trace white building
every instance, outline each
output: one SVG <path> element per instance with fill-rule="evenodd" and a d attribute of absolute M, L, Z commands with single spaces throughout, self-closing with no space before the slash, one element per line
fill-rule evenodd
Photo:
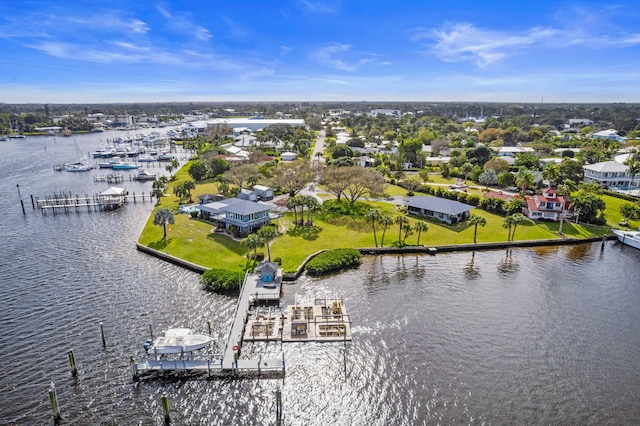
<path fill-rule="evenodd" d="M 213 127 L 217 125 L 225 124 L 232 128 L 247 128 L 252 131 L 261 130 L 272 125 L 279 124 L 287 124 L 293 126 L 299 126 L 304 127 L 305 123 L 303 119 L 263 119 L 241 118 L 217 118 L 213 119 L 210 119 L 205 122 L 208 127 Z"/>
<path fill-rule="evenodd" d="M 401 110 L 395 109 L 373 109 L 369 114 L 369 116 L 374 117 L 378 115 L 385 115 L 395 117 L 401 117 Z"/>
<path fill-rule="evenodd" d="M 607 162 L 602 162 L 583 166 L 584 172 L 584 182 L 596 183 L 604 187 L 616 189 L 627 189 L 630 187 L 635 187 L 639 184 L 635 175 L 633 185 L 626 165 L 613 161 L 605 161 Z"/>

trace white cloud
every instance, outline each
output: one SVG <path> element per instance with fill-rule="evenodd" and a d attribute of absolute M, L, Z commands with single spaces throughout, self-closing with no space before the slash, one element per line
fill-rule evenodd
<path fill-rule="evenodd" d="M 325 14 L 336 13 L 338 10 L 338 6 L 330 4 L 326 2 L 307 0 L 299 0 L 298 5 L 304 9 L 310 12 L 320 14 Z"/>
<path fill-rule="evenodd" d="M 345 44 L 334 43 L 316 50 L 312 55 L 312 57 L 321 63 L 327 66 L 344 71 L 352 72 L 356 70 L 356 65 L 352 62 L 348 62 L 339 57 L 343 54 L 349 52 L 352 46 Z"/>
<path fill-rule="evenodd" d="M 161 15 L 166 18 L 168 27 L 185 34 L 189 34 L 197 40 L 202 41 L 207 41 L 213 37 L 209 30 L 201 26 L 195 24 L 187 13 L 173 13 L 161 4 L 157 4 L 156 8 Z"/>
<path fill-rule="evenodd" d="M 558 31 L 548 28 L 536 27 L 517 33 L 481 29 L 467 23 L 449 25 L 442 29 L 431 31 L 418 31 L 411 37 L 411 41 L 419 41 L 425 39 L 432 39 L 436 41 L 432 48 L 433 52 L 443 60 L 448 62 L 471 61 L 480 67 L 484 67 L 516 52 L 536 45 L 555 36 Z"/>

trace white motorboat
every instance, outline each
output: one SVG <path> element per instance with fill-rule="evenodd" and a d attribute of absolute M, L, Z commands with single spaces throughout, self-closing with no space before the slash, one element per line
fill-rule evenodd
<path fill-rule="evenodd" d="M 635 248 L 640 249 L 640 231 L 624 231 L 615 229 L 611 231 L 617 236 L 618 240 L 624 244 L 628 245 Z"/>
<path fill-rule="evenodd" d="M 64 169 L 65 171 L 72 172 L 83 172 L 88 171 L 92 169 L 92 166 L 82 162 L 75 162 L 77 163 L 73 163 L 65 164 Z"/>
<path fill-rule="evenodd" d="M 161 336 L 152 341 L 148 340 L 143 346 L 147 354 L 181 354 L 196 351 L 202 349 L 211 344 L 213 340 L 210 336 L 199 334 L 193 334 L 192 330 L 187 328 L 173 328 L 167 330 L 164 336 Z"/>
<path fill-rule="evenodd" d="M 155 180 L 157 177 L 157 175 L 153 173 L 147 171 L 143 169 L 139 169 L 138 172 L 137 176 L 134 178 L 137 180 L 143 181 L 150 180 Z"/>

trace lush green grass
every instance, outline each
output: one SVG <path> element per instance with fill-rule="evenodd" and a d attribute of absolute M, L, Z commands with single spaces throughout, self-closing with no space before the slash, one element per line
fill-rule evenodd
<path fill-rule="evenodd" d="M 620 212 L 620 206 L 626 203 L 631 203 L 625 200 L 607 195 L 602 196 L 606 204 L 606 213 L 607 225 L 612 227 L 621 228 L 618 224 L 623 218 Z M 633 229 L 638 229 L 640 226 L 640 221 L 634 220 L 629 220 L 629 226 Z"/>
<path fill-rule="evenodd" d="M 199 219 L 191 219 L 187 214 L 175 214 L 175 223 L 164 242 L 162 226 L 153 225 L 153 212 L 140 236 L 139 243 L 208 268 L 219 268 L 240 271 L 247 266 L 247 248 L 227 236 L 212 232 L 213 224 Z M 308 255 L 324 249 L 375 247 L 371 224 L 363 218 L 344 216 L 323 218 L 316 214 L 313 227 L 292 227 L 293 214 L 286 214 L 278 220 L 279 229 L 284 232 L 273 241 L 271 248 L 272 258 L 281 257 L 284 271 L 295 271 Z M 420 244 L 426 246 L 473 243 L 473 228 L 465 223 L 450 226 L 428 221 L 429 230 L 421 234 Z M 507 240 L 507 230 L 502 225 L 505 218 L 474 208 L 471 213 L 487 218 L 487 225 L 478 229 L 477 242 L 498 242 Z M 558 239 L 559 222 L 531 222 L 517 227 L 515 240 Z M 564 221 L 562 231 L 567 237 L 582 238 L 604 235 L 609 229 L 605 227 L 585 227 Z M 176 175 L 176 180 L 170 183 L 165 195 L 156 207 L 167 207 L 176 212 L 179 200 L 172 194 L 172 185 L 189 177 L 184 166 Z M 615 226 L 620 219 L 619 206 L 625 201 L 606 195 L 608 225 Z M 195 202 L 197 195 L 219 192 L 214 181 L 199 183 L 192 196 Z M 397 206 L 388 202 L 366 202 L 392 216 L 400 215 Z M 384 246 L 388 246 L 398 238 L 399 226 L 394 224 L 387 229 Z M 388 195 L 406 195 L 406 189 L 390 185 Z M 406 239 L 405 244 L 414 245 L 419 242 L 415 233 Z M 382 231 L 378 225 L 377 230 L 378 245 L 381 244 Z M 409 218 L 413 226 L 419 219 Z M 630 222 L 636 228 L 640 223 Z M 265 248 L 259 252 L 266 253 Z"/>

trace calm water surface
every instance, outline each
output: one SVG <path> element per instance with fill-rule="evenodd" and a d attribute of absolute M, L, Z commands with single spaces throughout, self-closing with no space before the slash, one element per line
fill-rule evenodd
<path fill-rule="evenodd" d="M 156 332 L 177 325 L 204 331 L 209 320 L 221 346 L 235 305 L 235 298 L 207 293 L 198 285 L 198 275 L 137 252 L 134 243 L 152 208 L 151 203 L 131 203 L 119 212 L 43 215 L 30 209 L 30 194 L 44 196 L 56 191 L 95 194 L 108 186 L 93 182 L 91 174 L 106 174 L 99 170 L 86 173 L 53 172 L 53 164 L 75 159 L 73 139 L 44 137 L 0 142 L 0 234 L 3 244 L 0 269 L 1 424 L 37 425 L 50 423 L 49 382 L 56 383 L 64 424 L 163 424 L 159 395 L 169 394 L 174 424 L 275 424 L 275 389 L 282 388 L 285 424 L 385 425 L 398 424 L 640 424 L 640 251 L 609 242 L 601 252 L 600 244 L 455 254 L 366 257 L 360 268 L 322 279 L 303 278 L 285 288 L 285 303 L 292 303 L 295 296 L 344 296 L 353 320 L 353 342 L 345 350 L 343 344 L 245 344 L 245 356 L 285 354 L 287 369 L 285 379 L 240 380 L 166 379 L 131 381 L 128 356 L 139 354 L 151 324 Z M 75 137 L 83 152 L 90 152 L 114 133 Z M 78 379 L 71 378 L 66 355 L 73 348 L 80 369 Z M 152 183 L 124 182 L 130 192 L 149 192 Z M 99 326 L 103 322 L 108 345 L 102 349 Z M 28 212 L 23 216 L 19 199 L 23 199 Z"/>

